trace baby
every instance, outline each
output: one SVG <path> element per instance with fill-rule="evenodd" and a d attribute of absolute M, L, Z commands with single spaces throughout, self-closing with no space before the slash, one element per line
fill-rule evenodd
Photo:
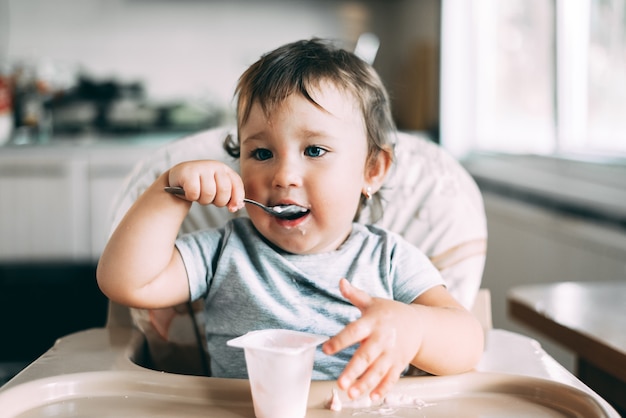
<path fill-rule="evenodd" d="M 483 334 L 479 322 L 449 294 L 439 273 L 424 254 L 393 232 L 353 222 L 365 205 L 374 205 L 393 160 L 393 125 L 387 93 L 373 68 L 351 53 L 318 39 L 289 43 L 261 57 L 240 77 L 237 89 L 237 137 L 226 139 L 225 146 L 231 155 L 239 158 L 240 175 L 221 162 L 203 160 L 180 163 L 162 174 L 134 203 L 113 233 L 99 261 L 97 276 L 102 291 L 112 300 L 132 307 L 152 309 L 172 306 L 205 297 L 206 331 L 212 377 L 247 377 L 243 351 L 226 346 L 228 340 L 254 329 L 283 328 L 333 336 L 316 352 L 313 379 L 338 379 L 338 385 L 353 399 L 367 393 L 373 401 L 382 398 L 410 365 L 433 374 L 453 374 L 473 369 L 483 350 Z M 256 206 L 247 205 L 249 217 L 238 217 L 219 229 L 194 232 L 177 239 L 178 231 L 193 202 L 224 207 L 234 212 L 244 207 L 244 196 L 270 206 L 297 205 L 307 209 L 299 215 L 286 218 L 272 216 Z M 170 185 L 184 188 L 184 196 L 175 196 L 163 190 Z"/>

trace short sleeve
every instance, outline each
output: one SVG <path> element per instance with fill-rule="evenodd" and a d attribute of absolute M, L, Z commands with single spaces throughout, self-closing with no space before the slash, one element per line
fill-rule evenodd
<path fill-rule="evenodd" d="M 446 286 L 445 282 L 442 275 L 425 254 L 420 250 L 395 234 L 391 234 L 391 239 L 393 239 L 390 269 L 390 275 L 393 285 L 394 299 L 406 303 L 411 303 L 422 294 L 433 287 L 441 285 Z"/>
<path fill-rule="evenodd" d="M 208 229 L 202 231 L 186 234 L 177 239 L 175 244 L 180 254 L 186 269 L 189 284 L 191 301 L 194 301 L 204 296 L 208 290 L 209 283 L 214 274 L 218 255 L 224 239 L 225 229 Z"/>

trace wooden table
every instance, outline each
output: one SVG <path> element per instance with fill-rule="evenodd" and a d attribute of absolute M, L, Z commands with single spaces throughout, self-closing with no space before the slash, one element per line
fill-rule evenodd
<path fill-rule="evenodd" d="M 512 318 L 541 333 L 575 354 L 577 358 L 577 374 L 580 379 L 615 406 L 623 416 L 626 410 L 626 280 L 612 282 L 566 282 L 523 286 L 512 288 L 507 297 L 509 314 Z"/>

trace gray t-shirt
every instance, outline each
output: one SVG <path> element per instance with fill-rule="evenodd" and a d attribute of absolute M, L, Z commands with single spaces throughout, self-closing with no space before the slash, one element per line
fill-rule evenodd
<path fill-rule="evenodd" d="M 194 232 L 178 239 L 176 245 L 182 256 L 187 272 L 192 300 L 205 297 L 206 331 L 212 377 L 248 378 L 243 350 L 227 346 L 228 340 L 256 329 L 283 328 L 330 336 L 335 335 L 349 323 L 360 317 L 362 313 L 341 295 L 338 284 L 342 276 L 372 296 L 410 303 L 426 290 L 444 283 L 438 271 L 420 251 L 397 234 L 375 227 L 355 223 L 348 239 L 335 251 L 320 254 L 298 255 L 282 251 L 265 240 L 257 231 L 248 218 L 238 218 L 229 222 L 224 228 Z M 314 380 L 336 379 L 352 356 L 357 347 L 353 346 L 333 356 L 327 356 L 317 347 L 313 376 Z"/>

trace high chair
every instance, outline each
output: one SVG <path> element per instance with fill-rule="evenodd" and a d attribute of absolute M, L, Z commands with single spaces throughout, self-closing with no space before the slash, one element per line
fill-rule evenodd
<path fill-rule="evenodd" d="M 376 224 L 401 234 L 407 240 L 421 249 L 441 272 L 451 293 L 465 306 L 477 315 L 486 329 L 491 328 L 491 315 L 489 293 L 485 288 L 479 291 L 486 253 L 487 228 L 481 194 L 473 180 L 458 162 L 437 145 L 421 135 L 398 132 L 395 153 L 396 161 L 381 192 L 383 197 L 383 216 Z M 202 317 L 202 300 L 192 305 L 182 305 L 172 309 L 148 310 L 130 309 L 111 303 L 106 327 L 132 326 L 140 330 L 145 337 L 146 351 L 135 360 L 155 369 L 188 374 L 209 374 Z M 170 143 L 138 163 L 128 177 L 114 204 L 112 230 L 116 226 L 137 197 L 163 172 L 178 163 L 186 160 L 207 159 L 221 160 L 237 171 L 238 163 L 223 150 L 222 143 L 227 134 L 234 134 L 234 128 L 225 127 L 208 130 Z M 182 233 L 209 227 L 219 227 L 233 216 L 246 216 L 245 209 L 233 215 L 225 209 L 212 206 L 202 206 L 194 203 L 181 228 Z M 360 218 L 367 220 L 370 213 L 366 209 Z"/>

